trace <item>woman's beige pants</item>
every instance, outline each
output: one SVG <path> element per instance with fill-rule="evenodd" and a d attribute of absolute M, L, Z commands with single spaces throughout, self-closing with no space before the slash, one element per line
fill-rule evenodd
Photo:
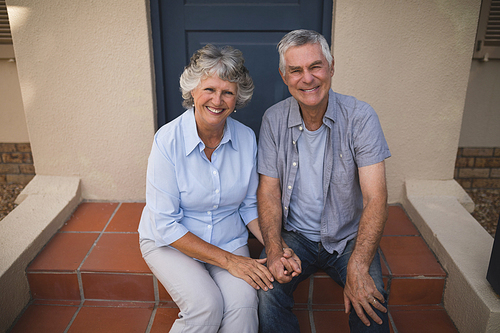
<path fill-rule="evenodd" d="M 152 240 L 141 240 L 140 245 L 143 257 L 153 273 L 162 284 L 180 309 L 179 318 L 174 323 L 170 332 L 193 332 L 198 333 L 211 332 L 232 333 L 238 332 L 258 333 L 258 299 L 256 290 L 243 280 L 235 277 L 226 270 L 216 266 L 197 261 L 171 247 L 157 247 Z M 238 255 L 249 256 L 248 248 L 246 245 L 232 252 Z"/>

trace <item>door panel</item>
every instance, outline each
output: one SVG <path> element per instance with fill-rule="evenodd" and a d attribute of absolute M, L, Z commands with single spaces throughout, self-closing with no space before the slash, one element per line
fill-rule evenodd
<path fill-rule="evenodd" d="M 251 102 L 244 108 L 232 114 L 232 117 L 242 122 L 255 130 L 259 128 L 263 112 L 270 106 L 282 99 L 289 96 L 288 90 L 285 84 L 283 83 L 278 71 L 278 58 L 276 50 L 276 45 L 282 37 L 284 33 L 248 32 L 221 32 L 215 33 L 200 32 L 187 33 L 188 49 L 191 54 L 209 42 L 217 46 L 229 45 L 242 51 L 245 58 L 245 65 L 248 69 L 254 82 L 255 87 L 253 96 Z M 257 56 L 252 55 L 267 54 L 272 54 L 276 53 L 275 57 L 263 61 Z"/>
<path fill-rule="evenodd" d="M 151 0 L 151 14 L 156 82 L 158 117 L 158 127 L 179 116 L 184 111 L 179 86 L 179 77 L 194 52 L 208 43 L 220 46 L 229 45 L 242 51 L 245 59 L 245 64 L 254 80 L 255 88 L 253 98 L 249 105 L 233 114 L 232 117 L 251 127 L 258 136 L 262 116 L 266 109 L 289 95 L 287 87 L 283 83 L 278 71 L 279 59 L 276 46 L 280 39 L 289 31 L 300 28 L 316 30 L 324 35 L 329 42 L 331 34 L 332 0 L 310 0 L 306 1 L 292 0 L 253 0 L 249 3 L 241 1 L 227 0 L 171 0 L 167 1 Z"/>

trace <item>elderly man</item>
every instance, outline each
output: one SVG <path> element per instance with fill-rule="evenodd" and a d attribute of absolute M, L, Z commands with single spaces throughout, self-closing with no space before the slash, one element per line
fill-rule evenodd
<path fill-rule="evenodd" d="M 331 91 L 331 79 L 334 73 L 334 61 L 325 38 L 315 31 L 297 30 L 286 34 L 278 45 L 280 57 L 280 73 L 292 96 L 276 104 L 267 110 L 263 118 L 259 141 L 258 166 L 260 181 L 258 192 L 259 223 L 264 239 L 268 267 L 276 281 L 273 289 L 259 291 L 259 307 L 260 329 L 262 333 L 299 332 L 298 320 L 292 312 L 293 292 L 299 283 L 321 268 L 336 282 L 344 288 L 345 312 L 350 312 L 349 321 L 351 332 L 389 332 L 386 299 L 377 249 L 387 217 L 387 195 L 384 160 L 391 156 L 377 116 L 369 105 L 354 98 Z M 292 257 L 283 252 L 289 246 L 297 255 Z"/>

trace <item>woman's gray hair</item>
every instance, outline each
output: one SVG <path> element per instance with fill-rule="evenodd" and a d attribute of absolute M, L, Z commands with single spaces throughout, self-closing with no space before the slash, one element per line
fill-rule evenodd
<path fill-rule="evenodd" d="M 279 68 L 282 74 L 285 75 L 286 64 L 285 61 L 284 56 L 287 50 L 291 47 L 297 46 L 301 46 L 307 44 L 312 44 L 319 43 L 321 47 L 323 54 L 327 61 L 330 67 L 333 60 L 333 57 L 331 53 L 330 48 L 325 38 L 320 34 L 312 30 L 307 30 L 301 29 L 299 30 L 295 30 L 290 32 L 283 37 L 277 46 L 279 54 Z"/>
<path fill-rule="evenodd" d="M 194 101 L 191 92 L 200 84 L 201 80 L 209 76 L 217 75 L 220 79 L 231 82 L 237 83 L 237 89 L 236 108 L 242 108 L 250 102 L 254 89 L 254 85 L 247 69 L 244 65 L 244 59 L 241 51 L 228 46 L 219 48 L 207 43 L 207 45 L 195 52 L 191 58 L 189 64 L 185 67 L 180 79 L 180 89 L 182 93 L 184 107 L 189 108 L 193 107 Z"/>

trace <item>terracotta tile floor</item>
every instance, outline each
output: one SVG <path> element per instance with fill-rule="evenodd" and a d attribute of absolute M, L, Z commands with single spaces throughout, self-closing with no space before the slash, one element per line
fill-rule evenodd
<path fill-rule="evenodd" d="M 164 332 L 168 330 L 178 315 L 178 309 L 166 291 L 151 273 L 141 256 L 138 244 L 137 226 L 145 203 L 82 203 L 70 218 L 29 266 L 27 272 L 31 290 L 32 300 L 10 332 L 121 332 Z M 381 243 L 383 275 L 389 295 L 389 311 L 391 331 L 399 333 L 426 332 L 458 332 L 441 304 L 446 274 L 401 207 L 391 206 L 388 220 Z M 299 319 L 301 332 L 321 333 L 330 332 L 348 332 L 348 317 L 344 314 L 342 290 L 324 272 L 319 272 L 302 283 L 295 292 L 296 305 L 294 310 Z M 255 239 L 250 239 L 251 254 L 256 257 L 262 248 Z"/>

